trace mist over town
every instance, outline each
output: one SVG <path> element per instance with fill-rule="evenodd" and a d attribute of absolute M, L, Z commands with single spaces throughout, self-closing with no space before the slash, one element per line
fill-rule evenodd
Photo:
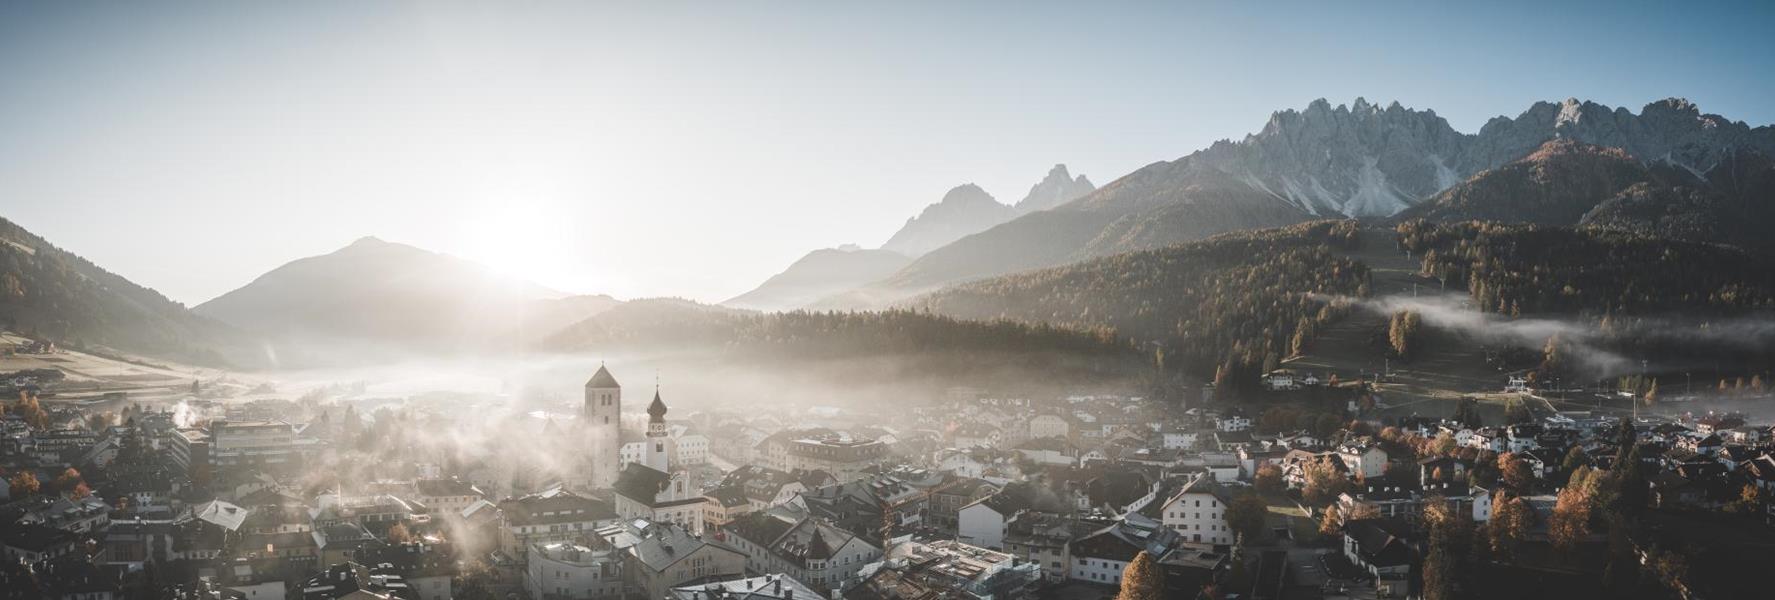
<path fill-rule="evenodd" d="M 0 600 L 1191 600 L 1742 599 L 1771 597 L 1763 569 L 1775 564 L 1775 228 L 1775 9 L 1759 3 L 976 3 L 960 4 L 310 2 L 266 4 L 181 0 L 140 4 L 11 2 L 0 13 Z"/>

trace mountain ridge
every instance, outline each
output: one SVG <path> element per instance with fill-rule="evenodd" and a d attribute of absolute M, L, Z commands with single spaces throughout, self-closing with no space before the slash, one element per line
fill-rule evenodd
<path fill-rule="evenodd" d="M 1222 140 L 1175 160 L 1155 162 L 1116 179 L 1084 197 L 1048 211 L 1027 214 L 923 254 L 896 274 L 822 304 L 832 308 L 867 308 L 960 282 L 1196 239 L 1230 231 L 1287 225 L 1328 216 L 1393 217 L 1484 171 L 1515 161 L 1555 138 L 1614 147 L 1695 173 L 1704 173 L 1744 148 L 1775 156 L 1775 126 L 1754 127 L 1701 111 L 1692 103 L 1677 97 L 1648 103 L 1639 113 L 1576 100 L 1537 102 L 1514 117 L 1491 118 L 1477 133 L 1460 133 L 1432 110 L 1411 110 L 1394 101 L 1384 106 L 1359 98 L 1353 104 L 1334 106 L 1320 98 L 1303 109 L 1276 110 L 1261 129 L 1238 141 Z M 865 299 L 876 304 L 848 304 L 844 298 Z"/>

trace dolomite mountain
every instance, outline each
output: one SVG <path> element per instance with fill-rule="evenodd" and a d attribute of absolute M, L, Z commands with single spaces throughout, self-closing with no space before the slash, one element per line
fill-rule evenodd
<path fill-rule="evenodd" d="M 1755 127 L 1702 111 L 1685 99 L 1666 99 L 1646 105 L 1638 113 L 1584 101 L 1538 102 L 1514 117 L 1495 117 L 1474 134 L 1458 132 L 1433 111 L 1408 109 L 1395 102 L 1383 106 L 1358 98 L 1353 104 L 1334 106 L 1321 98 L 1301 110 L 1280 110 L 1257 132 L 1237 141 L 1224 140 L 1184 157 L 1145 166 L 1077 200 L 1047 210 L 1029 213 L 930 251 L 888 278 L 819 303 L 823 308 L 855 308 L 881 304 L 957 282 L 1198 239 L 1223 232 L 1283 225 L 1324 217 L 1388 217 L 1397 215 L 1479 174 L 1528 156 L 1550 140 L 1559 139 L 1618 149 L 1642 163 L 1664 165 L 1700 177 L 1744 151 L 1775 156 L 1775 127 Z"/>

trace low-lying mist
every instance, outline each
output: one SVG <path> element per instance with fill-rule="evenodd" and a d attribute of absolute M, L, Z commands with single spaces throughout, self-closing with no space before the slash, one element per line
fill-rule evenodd
<path fill-rule="evenodd" d="M 1756 315 L 1706 319 L 1675 315 L 1650 317 L 1562 318 L 1539 316 L 1511 318 L 1474 309 L 1467 295 L 1451 293 L 1419 296 L 1393 295 L 1370 299 L 1346 297 L 1331 298 L 1384 316 L 1403 311 L 1414 311 L 1432 328 L 1458 333 L 1486 345 L 1512 346 L 1540 350 L 1556 335 L 1585 378 L 1599 380 L 1634 374 L 1707 370 L 1755 369 L 1775 352 L 1775 316 Z"/>

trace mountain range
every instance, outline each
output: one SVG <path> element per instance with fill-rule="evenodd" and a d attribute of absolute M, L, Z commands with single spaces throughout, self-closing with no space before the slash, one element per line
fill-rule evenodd
<path fill-rule="evenodd" d="M 1289 329 L 1307 313 L 1244 314 L 1244 305 L 1202 305 L 1199 317 L 1182 325 L 1150 308 L 1174 301 L 1149 296 L 1157 288 L 1187 299 L 1201 284 L 1229 290 L 1269 276 L 1266 297 L 1298 302 L 1301 289 L 1347 291 L 1357 281 L 1318 274 L 1344 230 L 1315 228 L 1265 234 L 1277 227 L 1349 216 L 1383 224 L 1491 222 L 1609 233 L 1607 245 L 1646 239 L 1721 244 L 1760 256 L 1775 248 L 1766 233 L 1775 219 L 1775 131 L 1707 114 L 1680 98 L 1653 102 L 1637 113 L 1587 102 L 1537 103 L 1517 116 L 1494 118 L 1474 134 L 1459 133 L 1433 112 L 1358 101 L 1346 107 L 1315 100 L 1304 110 L 1277 111 L 1257 133 L 1136 170 L 1100 188 L 1058 164 L 1018 203 L 1002 204 L 974 184 L 959 186 L 906 223 L 880 250 L 851 246 L 813 251 L 762 285 L 717 307 L 675 300 L 624 303 L 607 296 L 571 296 L 501 275 L 473 262 L 369 237 L 329 254 L 295 260 L 192 310 L 58 248 L 10 222 L 0 221 L 0 312 L 6 327 L 71 343 L 188 360 L 251 365 L 276 344 L 360 341 L 425 351 L 510 346 L 578 347 L 574 339 L 610 339 L 650 327 L 767 328 L 776 324 L 736 317 L 733 310 L 846 309 L 915 306 L 969 319 L 1011 317 L 1025 321 L 1166 331 L 1185 328 L 1210 337 L 1216 319 L 1259 320 Z M 1233 232 L 1252 232 L 1251 237 L 1160 253 L 1137 254 Z M 1248 262 L 1268 249 L 1291 253 L 1283 266 Z M 1108 304 L 1090 300 L 1106 294 L 1126 296 Z M 1139 281 L 1166 281 L 1158 288 L 1136 286 Z M 1682 249 L 1686 256 L 1712 256 L 1700 250 Z"/>
<path fill-rule="evenodd" d="M 1531 156 L 1551 140 L 1563 140 L 1616 149 L 1642 169 L 1664 173 L 1687 171 L 1694 180 L 1676 191 L 1692 190 L 1718 168 L 1757 164 L 1760 157 L 1775 156 L 1775 127 L 1755 127 L 1703 112 L 1685 99 L 1668 99 L 1648 104 L 1638 113 L 1576 100 L 1536 103 L 1515 117 L 1496 117 L 1474 134 L 1459 133 L 1433 111 L 1408 109 L 1395 102 L 1383 107 L 1360 98 L 1347 107 L 1316 99 L 1304 110 L 1277 111 L 1259 131 L 1238 141 L 1224 140 L 1182 158 L 1150 164 L 1073 201 L 1048 210 L 1029 213 L 925 253 L 893 275 L 815 304 L 820 308 L 876 308 L 960 282 L 1200 239 L 1217 233 L 1286 225 L 1329 216 L 1371 218 L 1395 217 L 1481 175 Z M 1622 221 L 1632 214 L 1648 218 L 1644 204 L 1663 193 L 1651 185 L 1591 219 L 1624 227 L 1657 227 Z M 1657 217 L 1668 225 L 1703 233 L 1722 224 L 1714 223 L 1730 210 L 1690 210 L 1679 216 Z"/>

